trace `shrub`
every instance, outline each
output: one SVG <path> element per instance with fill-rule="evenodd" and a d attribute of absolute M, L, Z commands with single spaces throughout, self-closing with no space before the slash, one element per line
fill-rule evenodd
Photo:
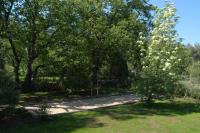
<path fill-rule="evenodd" d="M 18 93 L 15 89 L 15 83 L 11 75 L 10 76 L 7 72 L 0 70 L 0 104 L 16 105 L 15 104 L 17 103 L 18 99 Z"/>
<path fill-rule="evenodd" d="M 171 78 L 161 77 L 157 75 L 143 75 L 139 80 L 137 83 L 136 87 L 136 91 L 137 93 L 143 95 L 141 96 L 145 96 L 145 98 L 147 101 L 151 101 L 155 98 L 167 97 L 167 98 L 171 97 L 169 98 L 173 97 L 176 91 L 176 86 L 178 85 L 175 79 Z"/>
<path fill-rule="evenodd" d="M 190 77 L 190 81 L 194 83 L 200 83 L 200 61 L 198 62 L 194 62 L 189 68 Z"/>
<path fill-rule="evenodd" d="M 196 84 L 191 81 L 182 81 L 181 83 L 183 87 L 184 85 L 185 91 L 185 96 L 190 97 L 191 97 L 197 100 L 198 103 L 200 103 L 200 84 Z"/>

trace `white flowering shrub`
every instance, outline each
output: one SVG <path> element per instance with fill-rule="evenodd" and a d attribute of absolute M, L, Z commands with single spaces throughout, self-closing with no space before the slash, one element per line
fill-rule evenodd
<path fill-rule="evenodd" d="M 175 28 L 178 18 L 176 15 L 176 9 L 173 4 L 169 3 L 167 3 L 164 9 L 157 9 L 154 20 L 153 21 L 153 27 L 149 41 L 149 45 L 147 49 L 148 50 L 145 50 L 143 45 L 143 41 L 145 41 L 141 34 L 140 40 L 137 42 L 141 50 L 141 55 L 143 56 L 143 60 L 142 62 L 143 66 L 142 73 L 141 87 L 139 87 L 138 91 L 146 96 L 147 96 L 148 100 L 150 100 L 155 96 L 172 96 L 172 95 L 175 91 L 176 86 L 177 84 L 176 80 L 177 72 L 182 71 L 179 66 L 181 66 L 182 62 L 182 57 L 183 57 L 181 53 L 183 48 L 180 44 L 178 37 L 178 35 L 175 29 Z"/>

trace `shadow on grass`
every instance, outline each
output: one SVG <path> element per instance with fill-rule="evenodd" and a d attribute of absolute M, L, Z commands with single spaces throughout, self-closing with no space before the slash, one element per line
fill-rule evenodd
<path fill-rule="evenodd" d="M 105 127 L 107 122 L 106 119 L 104 123 L 104 121 L 100 121 L 97 119 L 102 117 L 107 116 L 116 121 L 122 121 L 133 119 L 146 119 L 147 117 L 156 115 L 169 117 L 172 116 L 181 115 L 185 115 L 193 113 L 200 113 L 200 105 L 195 104 L 194 102 L 178 101 L 171 102 L 169 101 L 159 101 L 159 102 L 148 104 L 142 103 L 128 104 L 111 107 L 104 108 L 81 112 L 75 113 L 64 114 L 53 116 L 52 115 L 48 121 L 31 121 L 31 120 L 27 123 L 26 124 L 22 122 L 17 124 L 17 126 L 8 127 L 7 133 L 37 133 L 46 133 L 44 132 L 53 133 L 70 133 L 74 131 L 78 130 L 82 128 L 96 128 Z M 0 133 L 4 133 L 2 128 Z"/>
<path fill-rule="evenodd" d="M 0 112 L 0 116 L 5 118 L 4 119 L 0 119 L 0 133 L 49 133 L 69 133 L 76 130 L 84 127 L 93 128 L 97 128 L 105 126 L 105 124 L 98 121 L 94 118 L 98 115 L 95 113 L 89 112 L 85 112 L 73 113 L 50 116 L 47 119 L 43 120 L 39 118 L 32 117 L 29 113 L 25 112 L 25 110 L 20 110 L 15 111 L 8 114 L 13 116 L 5 116 L 5 113 L 9 113 L 7 112 Z"/>
<path fill-rule="evenodd" d="M 200 113 L 200 105 L 197 104 L 193 102 L 174 102 L 166 101 L 164 102 L 157 102 L 149 104 L 144 103 L 128 104 L 105 109 L 98 109 L 95 111 L 99 113 L 102 115 L 107 115 L 113 119 L 118 120 L 124 120 L 138 118 L 143 118 L 143 119 L 147 116 L 159 115 L 162 116 L 171 116 L 182 115 L 186 115 L 192 113 Z"/>

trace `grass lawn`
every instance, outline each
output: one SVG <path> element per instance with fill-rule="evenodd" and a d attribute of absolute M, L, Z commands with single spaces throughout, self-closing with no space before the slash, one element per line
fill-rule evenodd
<path fill-rule="evenodd" d="M 132 104 L 128 104 L 106 108 L 97 109 L 89 111 L 74 113 L 51 116 L 48 120 L 44 121 L 36 120 L 32 121 L 28 120 L 23 122 L 19 122 L 13 126 L 10 124 L 1 128 L 0 131 L 2 133 L 6 132 L 13 133 L 200 133 L 200 105 L 196 104 L 192 99 L 182 100 L 184 99 L 177 99 L 174 101 L 158 101 L 152 104 L 138 103 Z"/>

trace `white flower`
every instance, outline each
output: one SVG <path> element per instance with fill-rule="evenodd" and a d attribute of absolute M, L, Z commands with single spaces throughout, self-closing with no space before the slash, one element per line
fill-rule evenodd
<path fill-rule="evenodd" d="M 136 42 L 139 44 L 143 44 L 144 43 L 140 40 Z"/>
<path fill-rule="evenodd" d="M 152 36 L 153 41 L 156 37 L 157 36 Z"/>
<path fill-rule="evenodd" d="M 171 67 L 171 63 L 167 62 L 165 64 L 165 68 L 170 68 Z"/>
<path fill-rule="evenodd" d="M 164 41 L 168 41 L 169 39 L 168 38 L 164 38 Z"/>
<path fill-rule="evenodd" d="M 164 71 L 166 71 L 166 68 L 161 69 Z"/>
<path fill-rule="evenodd" d="M 142 36 L 143 33 L 141 32 L 140 31 L 139 36 Z"/>
<path fill-rule="evenodd" d="M 172 60 L 177 58 L 175 56 L 171 56 L 170 59 Z"/>
<path fill-rule="evenodd" d="M 169 75 L 171 76 L 175 75 L 175 74 L 170 72 Z"/>
<path fill-rule="evenodd" d="M 155 60 L 158 60 L 159 58 L 159 56 L 154 57 Z"/>

